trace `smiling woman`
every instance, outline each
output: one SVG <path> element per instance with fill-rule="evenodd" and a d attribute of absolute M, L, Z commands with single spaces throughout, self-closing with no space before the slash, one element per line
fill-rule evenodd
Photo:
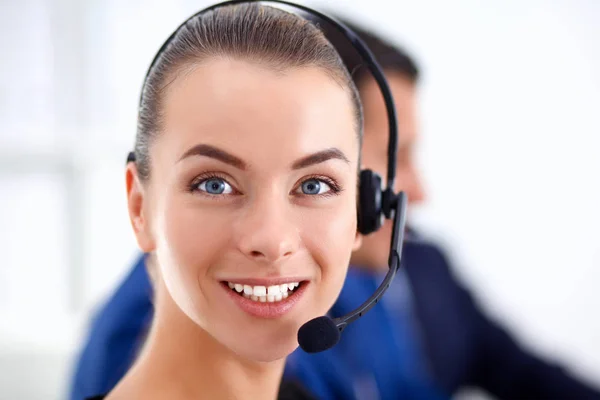
<path fill-rule="evenodd" d="M 154 259 L 155 315 L 146 346 L 137 362 L 108 398 L 276 398 L 286 357 L 297 347 L 297 330 L 306 322 L 327 312 L 339 295 L 352 251 L 358 244 L 356 205 L 362 114 L 356 90 L 338 54 L 315 26 L 295 15 L 254 3 L 224 6 L 192 17 L 178 30 L 150 68 L 141 98 L 134 162 L 128 163 L 126 176 L 129 214 L 139 247 Z"/>

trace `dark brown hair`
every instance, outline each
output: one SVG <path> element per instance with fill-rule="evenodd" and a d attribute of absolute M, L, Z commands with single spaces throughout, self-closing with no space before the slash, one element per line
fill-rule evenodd
<path fill-rule="evenodd" d="M 340 19 L 340 21 L 353 31 L 365 43 L 372 53 L 381 68 L 386 72 L 399 72 L 414 83 L 418 82 L 420 73 L 416 61 L 401 47 L 385 39 L 373 30 L 360 27 L 356 24 L 347 20 Z M 370 74 L 366 67 L 356 55 L 352 55 L 347 51 L 342 51 L 342 58 L 347 67 L 352 73 L 354 81 L 357 86 L 361 83 L 365 76 Z"/>
<path fill-rule="evenodd" d="M 365 27 L 329 11 L 328 16 L 333 17 L 355 33 L 369 49 L 381 68 L 385 72 L 397 72 L 403 75 L 413 83 L 417 83 L 420 76 L 419 68 L 415 60 L 400 46 L 386 39 L 372 28 Z M 333 25 L 316 17 L 308 16 L 317 23 L 328 39 L 336 48 L 347 68 L 350 72 L 356 85 L 359 89 L 365 78 L 371 78 L 372 74 L 364 60 L 343 34 Z"/>
<path fill-rule="evenodd" d="M 140 101 L 137 133 L 135 143 L 135 156 L 139 177 L 142 181 L 148 179 L 150 172 L 149 148 L 152 141 L 161 132 L 163 94 L 167 86 L 185 69 L 209 57 L 220 56 L 237 57 L 263 63 L 277 70 L 314 66 L 323 70 L 342 87 L 348 91 L 354 109 L 358 138 L 362 140 L 362 109 L 356 88 L 338 53 L 316 26 L 299 16 L 274 8 L 253 3 L 244 3 L 234 5 L 222 6 L 216 9 L 192 17 L 181 26 L 153 64 L 145 81 Z"/>

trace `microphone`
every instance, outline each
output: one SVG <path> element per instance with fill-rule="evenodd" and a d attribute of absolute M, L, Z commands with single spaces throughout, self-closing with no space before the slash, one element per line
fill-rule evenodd
<path fill-rule="evenodd" d="M 316 353 L 324 351 L 336 345 L 341 337 L 341 333 L 348 325 L 361 317 L 373 307 L 377 304 L 389 287 L 400 266 L 402 247 L 406 222 L 407 198 L 405 192 L 400 192 L 396 198 L 393 208 L 394 216 L 394 224 L 391 242 L 390 253 L 388 261 L 389 269 L 384 279 L 372 296 L 356 309 L 346 315 L 333 319 L 327 316 L 321 316 L 313 319 L 302 325 L 298 332 L 298 343 L 303 350 L 308 353 Z"/>

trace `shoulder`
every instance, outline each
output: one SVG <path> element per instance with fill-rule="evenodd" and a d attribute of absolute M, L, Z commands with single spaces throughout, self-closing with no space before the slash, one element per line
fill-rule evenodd
<path fill-rule="evenodd" d="M 427 236 L 421 232 L 418 232 L 413 229 L 409 229 L 406 234 L 403 249 L 402 257 L 407 267 L 411 268 L 428 269 L 440 269 L 449 270 L 449 259 L 447 250 L 433 238 Z"/>
<path fill-rule="evenodd" d="M 147 313 L 151 311 L 152 307 L 152 288 L 146 271 L 145 262 L 145 258 L 142 254 L 138 259 L 136 263 L 129 273 L 104 305 L 100 311 L 97 318 L 97 325 L 103 326 L 111 329 L 116 325 L 124 325 L 139 324 L 138 320 L 145 320 Z"/>
<path fill-rule="evenodd" d="M 447 246 L 439 243 L 439 241 L 430 238 L 424 235 L 419 232 L 408 235 L 404 243 L 401 265 L 404 269 L 413 289 L 425 293 L 429 298 L 432 291 L 442 293 L 446 296 L 453 294 L 461 296 L 466 289 L 465 286 L 455 270 L 452 261 L 452 253 L 447 250 Z"/>

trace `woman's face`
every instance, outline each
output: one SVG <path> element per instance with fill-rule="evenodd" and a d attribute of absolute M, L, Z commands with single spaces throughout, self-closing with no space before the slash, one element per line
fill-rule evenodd
<path fill-rule="evenodd" d="M 241 356 L 254 360 L 267 361 L 285 357 L 297 347 L 297 331 L 303 323 L 327 312 L 338 296 L 344 281 L 351 253 L 357 244 L 356 200 L 358 143 L 350 95 L 323 71 L 315 68 L 292 69 L 282 72 L 240 60 L 214 58 L 181 75 L 170 84 L 163 97 L 162 132 L 151 146 L 151 178 L 140 190 L 141 211 L 136 231 L 142 250 L 156 253 L 161 277 L 171 297 L 183 313 L 220 342 Z"/>

